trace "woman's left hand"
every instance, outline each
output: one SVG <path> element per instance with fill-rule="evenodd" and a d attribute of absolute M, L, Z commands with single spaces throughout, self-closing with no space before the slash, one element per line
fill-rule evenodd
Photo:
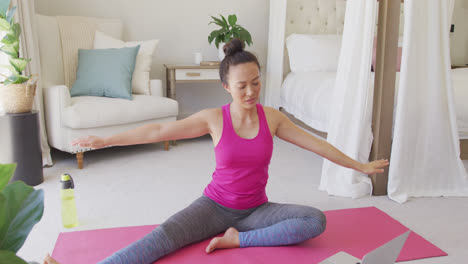
<path fill-rule="evenodd" d="M 380 159 L 382 160 L 378 160 L 370 162 L 366 164 L 362 164 L 361 171 L 363 173 L 369 175 L 385 172 L 383 168 L 387 167 L 389 165 L 389 161 L 386 159 Z"/>

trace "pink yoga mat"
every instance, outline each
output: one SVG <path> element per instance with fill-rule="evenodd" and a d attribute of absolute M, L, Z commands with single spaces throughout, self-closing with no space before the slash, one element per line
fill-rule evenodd
<path fill-rule="evenodd" d="M 205 254 L 205 248 L 209 243 L 210 239 L 188 246 L 159 260 L 157 264 L 171 263 L 180 264 L 185 263 L 189 264 L 200 263 L 206 264 L 260 263 L 274 264 L 279 263 L 317 263 L 340 251 L 344 251 L 361 259 L 367 253 L 403 233 L 408 229 L 390 216 L 375 207 L 361 208 L 327 211 L 327 230 L 318 237 L 296 245 L 277 247 L 258 247 L 217 250 L 210 254 Z M 55 246 L 52 256 L 63 264 L 71 264 L 96 263 L 120 249 L 137 240 L 154 229 L 157 225 L 128 227 L 60 233 Z M 412 232 L 406 242 L 399 256 L 397 261 L 403 261 L 447 255 L 446 253 L 417 234 Z"/>

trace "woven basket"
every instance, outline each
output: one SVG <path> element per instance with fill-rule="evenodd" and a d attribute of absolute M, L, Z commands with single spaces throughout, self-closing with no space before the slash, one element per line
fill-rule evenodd
<path fill-rule="evenodd" d="M 6 113 L 21 113 L 30 112 L 32 109 L 36 88 L 37 82 L 37 78 L 30 78 L 29 81 L 22 84 L 11 84 L 5 85 L 2 83 L 0 83 L 0 103 Z"/>

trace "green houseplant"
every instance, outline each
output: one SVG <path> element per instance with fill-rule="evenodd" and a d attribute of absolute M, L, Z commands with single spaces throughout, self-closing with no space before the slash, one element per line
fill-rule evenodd
<path fill-rule="evenodd" d="M 30 186 L 21 181 L 16 181 L 12 183 L 8 184 L 16 168 L 16 164 L 0 164 L 0 263 L 23 264 L 28 263 L 15 254 L 20 249 L 34 225 L 42 218 L 44 207 L 44 197 L 43 190 L 36 190 Z"/>
<path fill-rule="evenodd" d="M 12 73 L 8 76 L 2 74 L 3 79 L 0 83 L 0 97 L 4 110 L 8 113 L 21 113 L 31 111 L 35 93 L 36 83 L 36 78 L 32 78 L 32 76 L 26 76 L 22 74 L 27 65 L 32 60 L 25 58 L 21 58 L 19 51 L 20 49 L 20 41 L 21 27 L 14 19 L 15 7 L 10 8 L 10 0 L 0 0 L 0 32 L 4 34 L 4 35 L 0 42 L 4 45 L 0 49 L 0 51 L 8 56 L 9 65 L 0 65 L 0 66 L 7 69 Z"/>
<path fill-rule="evenodd" d="M 243 27 L 237 24 L 237 15 L 233 14 L 229 15 L 227 19 L 222 15 L 218 18 L 211 16 L 212 20 L 209 24 L 217 24 L 220 28 L 212 31 L 208 37 L 208 41 L 210 45 L 214 41 L 215 45 L 219 50 L 220 59 L 224 58 L 224 54 L 223 49 L 224 44 L 222 43 L 227 43 L 234 38 L 239 38 L 244 44 L 249 46 L 253 43 L 252 41 L 251 34 Z"/>

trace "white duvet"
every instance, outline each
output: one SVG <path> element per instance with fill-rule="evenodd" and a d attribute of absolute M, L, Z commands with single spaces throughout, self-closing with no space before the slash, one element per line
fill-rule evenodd
<path fill-rule="evenodd" d="M 316 130 L 327 132 L 328 130 L 329 108 L 335 83 L 336 72 L 311 72 L 289 73 L 283 83 L 281 90 L 281 105 L 286 111 Z M 452 77 L 455 100 L 455 105 L 459 135 L 462 140 L 468 138 L 468 68 L 452 69 Z M 397 84 L 398 82 L 398 74 L 397 76 Z"/>
<path fill-rule="evenodd" d="M 286 111 L 316 130 L 327 132 L 328 128 L 329 110 L 335 82 L 336 72 L 308 72 L 296 73 L 290 72 L 284 80 L 281 92 L 281 105 Z"/>

